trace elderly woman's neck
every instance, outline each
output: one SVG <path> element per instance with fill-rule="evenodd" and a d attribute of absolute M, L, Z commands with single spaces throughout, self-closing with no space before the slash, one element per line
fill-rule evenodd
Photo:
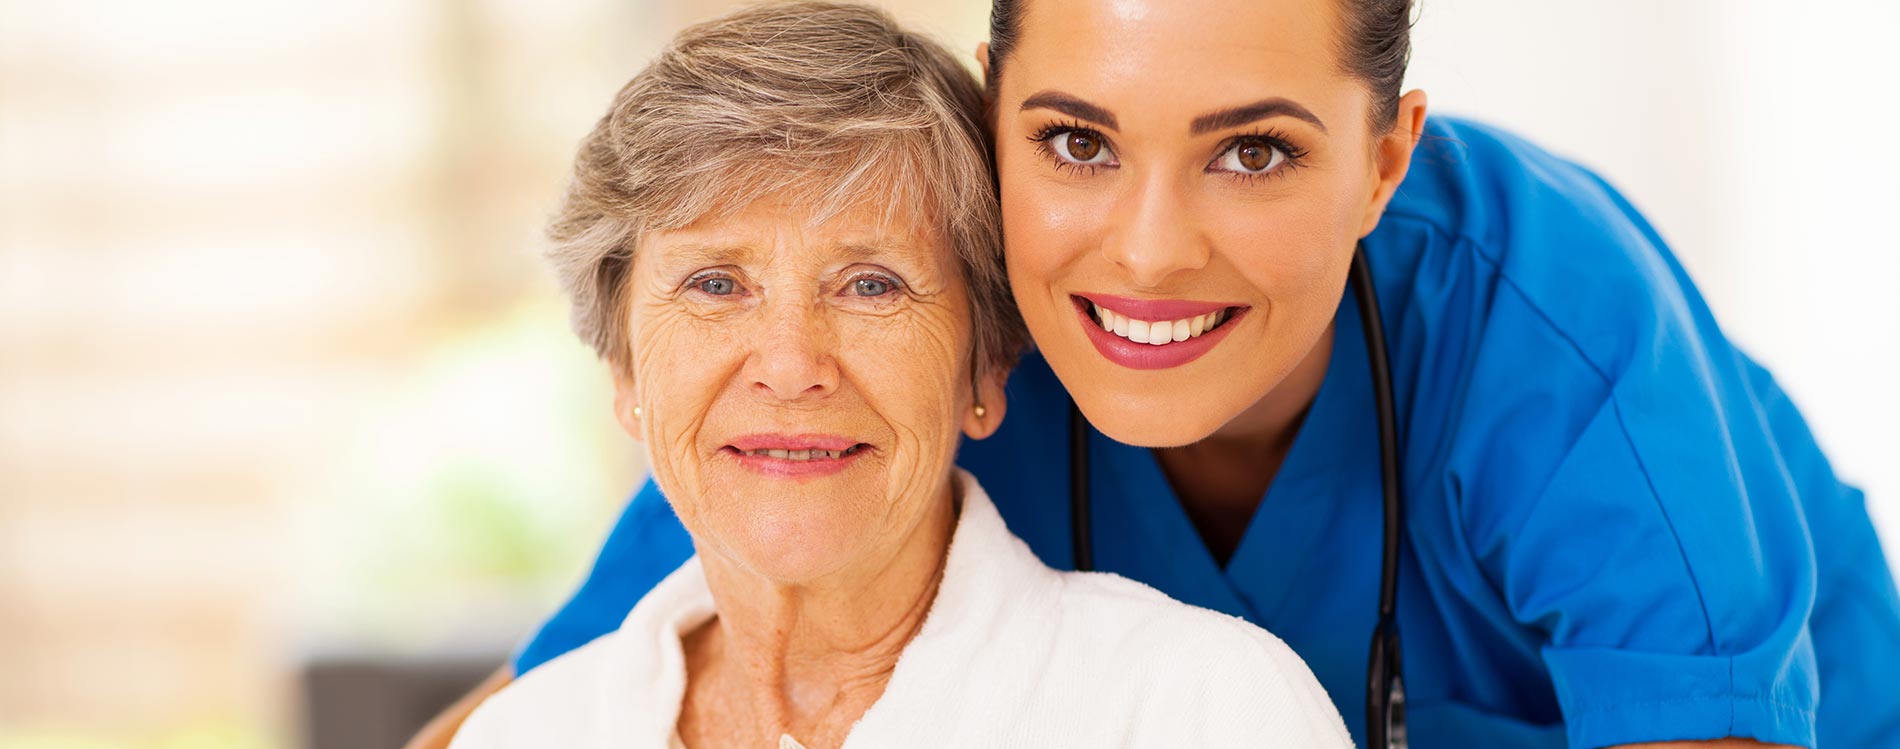
<path fill-rule="evenodd" d="M 936 596 L 956 518 L 956 497 L 949 488 L 909 534 L 893 547 L 827 577 L 801 585 L 784 585 L 761 577 L 717 555 L 702 555 L 702 564 L 716 602 L 717 618 L 686 638 L 689 677 L 688 714 L 682 717 L 683 732 L 697 696 L 719 706 L 721 721 L 747 723 L 758 738 L 776 741 L 778 733 L 790 733 L 808 746 L 834 745 L 883 691 L 905 647 L 920 629 Z"/>

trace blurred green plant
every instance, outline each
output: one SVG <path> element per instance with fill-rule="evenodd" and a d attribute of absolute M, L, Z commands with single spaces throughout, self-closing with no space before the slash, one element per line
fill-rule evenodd
<path fill-rule="evenodd" d="M 392 384 L 349 444 L 339 449 L 339 469 L 299 511 L 309 532 L 304 599 L 316 608 L 299 615 L 325 639 L 368 643 L 408 652 L 450 641 L 513 641 L 547 613 L 582 574 L 644 463 L 634 443 L 619 432 L 611 417 L 609 377 L 592 353 L 566 332 L 565 309 L 555 300 L 522 306 L 497 321 L 470 328 L 421 356 L 413 376 Z"/>

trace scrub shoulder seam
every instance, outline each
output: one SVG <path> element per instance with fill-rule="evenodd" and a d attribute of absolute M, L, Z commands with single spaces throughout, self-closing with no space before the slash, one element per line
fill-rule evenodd
<path fill-rule="evenodd" d="M 1668 530 L 1689 581 L 1697 596 L 1697 601 L 1705 626 L 1705 637 L 1712 652 L 1722 655 L 1723 651 L 1715 636 L 1712 617 L 1702 583 L 1682 543 L 1681 536 L 1657 490 L 1650 470 L 1630 433 L 1617 394 L 1615 379 L 1593 360 L 1578 342 L 1548 315 L 1538 302 L 1506 273 L 1500 260 L 1482 243 L 1468 235 L 1453 232 L 1436 222 L 1412 214 L 1398 213 L 1385 216 L 1421 225 L 1455 246 L 1465 245 L 1491 267 L 1500 284 L 1520 299 L 1525 305 L 1552 334 L 1558 337 L 1589 370 L 1594 373 L 1606 388 L 1605 403 L 1611 408 L 1624 443 L 1642 476 L 1650 497 Z"/>
<path fill-rule="evenodd" d="M 1563 327 L 1559 326 L 1555 321 L 1529 293 L 1506 272 L 1502 263 L 1486 244 L 1466 234 L 1454 232 L 1435 221 L 1416 215 L 1401 212 L 1387 214 L 1384 218 L 1395 218 L 1419 225 L 1431 231 L 1455 247 L 1462 245 L 1469 246 L 1474 253 L 1492 268 L 1494 274 L 1504 286 L 1510 289 L 1543 324 L 1547 328 L 1570 348 L 1573 352 L 1606 386 L 1614 387 L 1614 380 Z"/>

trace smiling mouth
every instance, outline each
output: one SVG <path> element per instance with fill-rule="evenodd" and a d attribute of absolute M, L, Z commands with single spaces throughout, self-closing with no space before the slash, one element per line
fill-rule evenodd
<path fill-rule="evenodd" d="M 1093 293 L 1072 295 L 1077 320 L 1094 348 L 1110 362 L 1132 369 L 1143 370 L 1171 369 L 1197 360 L 1229 337 L 1236 323 L 1251 316 L 1255 311 L 1252 306 L 1241 304 L 1179 300 L 1147 300 Z"/>
<path fill-rule="evenodd" d="M 1086 300 L 1082 300 L 1087 306 L 1086 313 L 1105 331 L 1133 342 L 1160 346 L 1187 341 L 1210 333 L 1230 321 L 1241 308 L 1225 307 L 1208 313 L 1176 319 L 1151 321 L 1135 319 Z"/>
<path fill-rule="evenodd" d="M 823 460 L 838 460 L 857 454 L 869 446 L 861 443 L 841 450 L 807 449 L 784 449 L 774 448 L 743 450 L 730 446 L 723 448 L 733 454 L 750 457 L 775 459 L 796 462 L 805 462 Z"/>

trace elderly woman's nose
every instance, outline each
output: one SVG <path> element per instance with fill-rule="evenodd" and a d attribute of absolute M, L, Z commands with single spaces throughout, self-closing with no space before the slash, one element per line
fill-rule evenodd
<path fill-rule="evenodd" d="M 762 311 L 766 323 L 751 343 L 745 374 L 755 387 L 779 399 L 791 400 L 827 394 L 837 389 L 839 377 L 835 352 L 837 342 L 827 315 L 815 305 L 787 301 L 767 304 Z"/>
<path fill-rule="evenodd" d="M 1203 268 L 1210 259 L 1211 249 L 1199 232 L 1187 204 L 1187 195 L 1165 174 L 1153 174 L 1128 186 L 1117 202 L 1116 210 L 1111 211 L 1102 245 L 1105 257 L 1124 271 L 1136 286 L 1151 288 L 1161 287 L 1174 273 Z"/>

